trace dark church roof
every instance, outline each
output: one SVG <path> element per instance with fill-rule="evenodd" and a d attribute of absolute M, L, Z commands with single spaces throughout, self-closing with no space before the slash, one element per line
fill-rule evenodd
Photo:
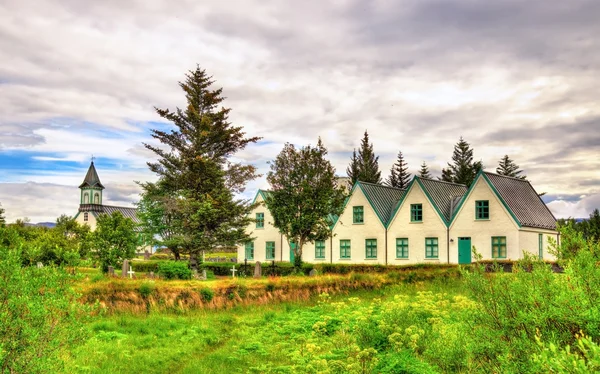
<path fill-rule="evenodd" d="M 126 218 L 130 218 L 135 223 L 139 225 L 140 221 L 136 213 L 136 208 L 124 207 L 112 206 L 102 205 L 102 209 L 105 214 L 111 215 L 115 212 L 119 212 Z"/>
<path fill-rule="evenodd" d="M 98 175 L 94 165 L 94 162 L 92 161 L 89 168 L 87 173 L 83 182 L 79 187 L 79 188 L 90 187 L 95 187 L 99 188 L 104 189 L 104 187 L 101 183 Z"/>

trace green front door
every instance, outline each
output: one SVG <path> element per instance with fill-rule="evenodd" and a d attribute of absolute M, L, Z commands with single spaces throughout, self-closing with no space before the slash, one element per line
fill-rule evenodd
<path fill-rule="evenodd" d="M 294 251 L 296 247 L 296 243 L 292 242 L 291 244 L 290 242 L 290 262 L 293 263 L 294 263 L 295 256 Z"/>
<path fill-rule="evenodd" d="M 469 237 L 462 237 L 458 238 L 458 260 L 459 264 L 470 264 L 471 262 L 471 238 Z"/>

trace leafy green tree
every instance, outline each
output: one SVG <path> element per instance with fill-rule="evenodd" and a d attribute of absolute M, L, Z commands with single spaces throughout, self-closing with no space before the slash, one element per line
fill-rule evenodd
<path fill-rule="evenodd" d="M 378 161 L 379 157 L 374 155 L 373 144 L 369 142 L 368 132 L 365 131 L 358 153 L 358 158 L 355 152 L 347 171 L 348 175 L 351 179 L 353 184 L 358 180 L 364 182 L 379 184 L 382 182 L 381 173 L 379 170 Z"/>
<path fill-rule="evenodd" d="M 519 169 L 519 165 L 518 165 L 511 159 L 506 155 L 499 161 L 499 165 L 496 169 L 496 173 L 500 175 L 508 176 L 520 179 L 526 180 L 526 176 L 521 174 L 523 171 Z"/>
<path fill-rule="evenodd" d="M 408 186 L 412 175 L 408 172 L 408 168 L 407 164 L 404 159 L 403 155 L 401 151 L 399 151 L 396 162 L 391 168 L 390 175 L 385 183 L 389 186 L 397 188 L 404 189 Z"/>
<path fill-rule="evenodd" d="M 135 230 L 135 223 L 129 218 L 124 217 L 120 212 L 114 212 L 112 215 L 102 214 L 98 216 L 96 229 L 90 236 L 90 247 L 92 251 L 98 259 L 104 273 L 108 272 L 108 267 L 113 266 L 120 267 L 125 259 L 130 259 L 134 257 L 138 241 L 138 236 Z"/>
<path fill-rule="evenodd" d="M 230 109 L 218 106 L 223 102 L 222 89 L 210 89 L 215 81 L 198 67 L 186 75 L 186 80 L 179 85 L 185 93 L 187 103 L 184 109 L 169 110 L 155 109 L 162 118 L 172 123 L 172 131 L 152 130 L 152 137 L 160 142 L 162 146 L 144 145 L 158 156 L 158 162 L 148 163 L 150 170 L 158 175 L 160 184 L 156 189 L 171 198 L 157 201 L 165 211 L 169 211 L 179 247 L 189 255 L 192 266 L 196 265 L 199 254 L 204 251 L 209 252 L 222 245 L 231 246 L 247 241 L 250 237 L 244 230 L 252 220 L 248 215 L 253 205 L 245 200 L 235 198 L 234 194 L 243 191 L 246 183 L 257 176 L 255 166 L 232 162 L 231 157 L 248 145 L 259 141 L 258 137 L 246 138 L 242 128 L 233 126 L 228 119 Z M 142 184 L 144 192 L 153 191 L 155 184 Z"/>
<path fill-rule="evenodd" d="M 351 183 L 350 188 L 351 189 L 358 180 L 360 172 L 359 167 L 359 160 L 357 156 L 356 149 L 354 149 L 350 164 L 347 168 L 346 171 Z"/>
<path fill-rule="evenodd" d="M 428 179 L 432 179 L 432 177 L 430 173 L 428 165 L 427 165 L 424 160 L 421 165 L 421 169 L 419 171 L 419 177 L 422 178 Z"/>
<path fill-rule="evenodd" d="M 0 203 L 0 227 L 4 227 L 6 223 L 5 216 L 4 217 L 5 211 L 5 210 Z"/>
<path fill-rule="evenodd" d="M 336 186 L 335 168 L 325 158 L 327 151 L 320 139 L 315 147 L 309 145 L 298 149 L 291 144 L 287 143 L 274 161 L 270 163 L 270 171 L 267 175 L 267 179 L 271 186 L 271 192 L 267 197 L 267 204 L 274 220 L 274 225 L 288 240 L 290 244 L 295 242 L 294 256 L 296 268 L 301 267 L 303 247 L 306 243 L 329 238 L 331 234 L 329 216 L 341 214 L 345 197 L 344 189 Z"/>
<path fill-rule="evenodd" d="M 40 373 L 63 372 L 63 360 L 68 354 L 69 348 L 85 342 L 88 333 L 84 323 L 91 310 L 79 302 L 79 294 L 72 288 L 73 278 L 62 269 L 50 266 L 39 269 L 35 267 L 21 267 L 21 255 L 18 250 L 1 247 L 0 252 L 0 373 Z"/>
<path fill-rule="evenodd" d="M 448 182 L 463 184 L 469 187 L 475 179 L 478 172 L 484 168 L 481 161 L 473 161 L 473 150 L 467 142 L 460 136 L 459 142 L 455 145 L 452 158 L 453 162 L 448 164 L 448 168 L 442 169 L 442 176 L 438 179 Z"/>
<path fill-rule="evenodd" d="M 591 215 L 590 213 L 589 219 L 581 222 L 577 225 L 579 230 L 580 230 L 585 238 L 589 240 L 596 241 L 600 241 L 600 213 L 599 209 L 595 209 Z"/>

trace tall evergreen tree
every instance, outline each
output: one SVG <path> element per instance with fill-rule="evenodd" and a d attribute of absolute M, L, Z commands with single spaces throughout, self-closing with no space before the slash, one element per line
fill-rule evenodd
<path fill-rule="evenodd" d="M 408 168 L 401 151 L 399 151 L 396 162 L 391 168 L 390 175 L 386 181 L 387 185 L 392 187 L 399 188 L 403 189 L 407 187 L 410 181 L 411 175 L 408 171 Z"/>
<path fill-rule="evenodd" d="M 350 187 L 351 189 L 358 180 L 360 171 L 359 168 L 359 160 L 357 156 L 356 149 L 354 149 L 353 154 L 350 165 L 346 168 L 347 175 L 350 179 L 350 180 L 351 185 Z"/>
<path fill-rule="evenodd" d="M 478 172 L 484 168 L 481 161 L 473 161 L 473 150 L 467 142 L 461 136 L 458 143 L 454 146 L 454 150 L 452 158 L 453 163 L 449 163 L 447 168 L 442 169 L 442 175 L 440 180 L 466 185 L 468 187 L 472 184 Z"/>
<path fill-rule="evenodd" d="M 430 173 L 428 165 L 427 165 L 424 160 L 421 165 L 421 169 L 419 171 L 419 177 L 422 178 L 428 179 L 432 179 L 432 177 Z"/>
<path fill-rule="evenodd" d="M 0 203 L 0 227 L 4 227 L 6 222 L 4 214 L 5 212 L 4 207 L 3 209 Z"/>
<path fill-rule="evenodd" d="M 359 150 L 359 180 L 365 182 L 378 184 L 382 183 L 381 174 L 379 170 L 378 161 L 379 157 L 374 155 L 373 144 L 369 142 L 368 132 L 365 130 L 364 136 L 361 142 L 361 146 Z"/>
<path fill-rule="evenodd" d="M 519 166 L 511 159 L 506 155 L 499 161 L 499 165 L 496 169 L 496 173 L 500 175 L 508 176 L 526 180 L 526 175 L 519 175 L 524 171 L 519 170 Z"/>
<path fill-rule="evenodd" d="M 190 263 L 194 266 L 200 253 L 204 251 L 211 251 L 219 245 L 233 246 L 251 239 L 245 230 L 251 219 L 248 215 L 252 207 L 247 201 L 234 198 L 234 194 L 244 189 L 246 182 L 256 177 L 255 166 L 233 163 L 229 160 L 236 152 L 259 140 L 258 137 L 246 138 L 242 128 L 233 126 L 228 120 L 230 109 L 219 107 L 224 99 L 222 95 L 222 88 L 211 90 L 214 80 L 198 67 L 193 71 L 189 71 L 184 82 L 180 82 L 180 86 L 185 93 L 187 101 L 185 109 L 178 108 L 174 111 L 156 108 L 157 113 L 175 127 L 170 131 L 152 130 L 151 135 L 163 145 L 159 146 L 144 144 L 146 148 L 154 152 L 158 157 L 158 162 L 148 162 L 149 169 L 158 175 L 160 187 L 149 184 L 142 184 L 144 191 L 154 193 L 161 190 L 167 198 L 173 217 L 171 224 L 175 226 L 181 249 L 190 254 Z"/>

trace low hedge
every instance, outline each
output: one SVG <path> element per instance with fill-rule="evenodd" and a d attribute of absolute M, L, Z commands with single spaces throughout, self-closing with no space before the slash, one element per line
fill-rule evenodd
<path fill-rule="evenodd" d="M 168 260 L 162 260 L 164 261 L 156 260 L 146 260 L 144 261 L 131 261 L 130 264 L 134 272 L 146 272 L 144 273 L 152 272 L 157 273 L 159 268 L 160 263 L 169 262 Z"/>

